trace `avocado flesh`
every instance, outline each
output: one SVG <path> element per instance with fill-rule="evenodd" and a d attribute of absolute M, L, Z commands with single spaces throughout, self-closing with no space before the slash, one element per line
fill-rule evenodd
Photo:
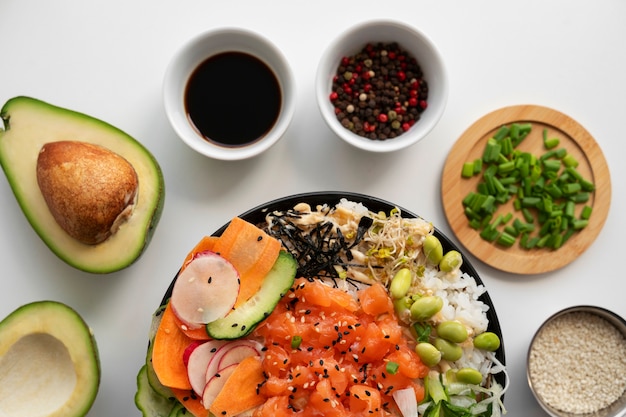
<path fill-rule="evenodd" d="M 0 116 L 4 122 L 4 131 L 0 130 L 0 162 L 19 205 L 33 228 L 43 241 L 58 257 L 75 268 L 92 273 L 110 273 L 127 267 L 137 260 L 149 243 L 160 217 L 164 202 L 164 181 L 160 167 L 154 157 L 143 145 L 116 127 L 87 115 L 55 106 L 30 97 L 16 97 L 8 101 L 0 111 Z M 36 167 L 38 154 L 44 144 L 63 140 L 81 141 L 102 146 L 123 157 L 134 167 L 139 179 L 138 199 L 132 215 L 112 237 L 96 245 L 87 245 L 69 236 L 54 219 L 47 206 L 37 182 Z"/>
<path fill-rule="evenodd" d="M 95 399 L 99 388 L 101 374 L 99 356 L 95 339 L 90 329 L 78 313 L 67 305 L 53 301 L 38 301 L 20 307 L 0 322 L 0 414 L 7 417 L 39 416 L 46 417 L 81 417 L 87 414 Z"/>

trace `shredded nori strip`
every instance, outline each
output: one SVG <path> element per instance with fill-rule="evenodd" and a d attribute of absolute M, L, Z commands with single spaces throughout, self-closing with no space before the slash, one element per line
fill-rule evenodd
<path fill-rule="evenodd" d="M 352 263 L 352 255 L 350 250 L 361 242 L 366 232 L 373 224 L 373 218 L 364 216 L 360 219 L 356 234 L 353 239 L 349 239 L 344 236 L 339 228 L 334 228 L 332 222 L 321 222 L 313 226 L 311 230 L 305 231 L 293 223 L 292 219 L 300 217 L 301 213 L 294 210 L 283 212 L 276 212 L 271 214 L 273 227 L 267 230 L 268 234 L 279 240 L 283 246 L 288 249 L 297 261 L 299 266 L 297 272 L 299 276 L 310 278 L 341 278 L 335 266 L 345 269 L 349 267 L 365 267 L 365 265 L 356 265 Z"/>

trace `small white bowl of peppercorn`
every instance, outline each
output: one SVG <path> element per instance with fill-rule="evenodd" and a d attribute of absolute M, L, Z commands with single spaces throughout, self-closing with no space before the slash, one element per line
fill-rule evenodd
<path fill-rule="evenodd" d="M 435 45 L 424 33 L 404 23 L 391 20 L 378 20 L 360 23 L 340 34 L 324 53 L 318 66 L 316 78 L 316 92 L 319 109 L 325 121 L 335 134 L 348 143 L 360 149 L 375 152 L 388 152 L 400 150 L 412 145 L 425 137 L 435 126 L 440 119 L 446 106 L 448 91 L 448 82 L 442 57 Z"/>

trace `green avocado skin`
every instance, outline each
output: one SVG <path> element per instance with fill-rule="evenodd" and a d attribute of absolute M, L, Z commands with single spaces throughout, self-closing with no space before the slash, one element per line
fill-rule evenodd
<path fill-rule="evenodd" d="M 138 260 L 150 243 L 164 208 L 165 194 L 164 178 L 158 162 L 149 150 L 137 140 L 115 126 L 86 114 L 56 106 L 31 97 L 19 96 L 8 100 L 0 111 L 4 129 L 0 129 L 0 163 L 18 204 L 34 230 L 49 248 L 62 260 L 71 266 L 83 271 L 96 274 L 105 274 L 122 270 Z M 44 144 L 62 140 L 73 140 L 96 144 L 104 147 L 128 160 L 137 172 L 139 180 L 139 198 L 132 216 L 111 238 L 98 245 L 85 245 L 67 235 L 54 220 L 46 205 L 36 180 L 36 162 L 39 151 Z"/>
<path fill-rule="evenodd" d="M 19 366 L 19 355 L 25 355 L 23 344 L 42 343 L 41 348 L 46 349 L 50 340 L 54 340 L 53 345 L 63 345 L 69 357 L 74 358 L 72 362 L 77 379 L 74 390 L 64 403 L 59 405 L 58 398 L 51 398 L 50 403 L 54 404 L 53 408 L 44 414 L 39 405 L 37 414 L 55 417 L 84 417 L 91 408 L 97 396 L 101 380 L 101 364 L 96 339 L 91 329 L 78 312 L 66 304 L 57 301 L 43 300 L 22 305 L 0 321 L 0 357 L 8 358 L 12 363 L 7 366 L 0 360 L 0 368 L 4 374 L 3 378 L 15 378 L 10 375 L 14 366 Z M 37 386 L 35 381 L 48 369 L 56 369 L 55 364 L 46 362 L 49 366 L 40 365 L 35 375 L 29 375 L 20 379 L 32 387 L 12 387 L 11 390 L 24 396 L 38 395 L 29 392 L 34 390 L 33 386 Z M 4 395 L 0 388 L 0 409 L 5 409 L 3 402 L 10 402 L 13 410 L 16 405 L 11 395 Z M 31 415 L 30 404 L 32 397 L 18 401 L 24 406 L 23 415 Z M 46 398 L 39 398 L 39 403 L 45 403 Z M 55 380 L 54 376 L 46 376 L 47 380 Z M 55 356 L 46 360 L 58 360 Z M 27 357 L 26 361 L 37 360 Z"/>

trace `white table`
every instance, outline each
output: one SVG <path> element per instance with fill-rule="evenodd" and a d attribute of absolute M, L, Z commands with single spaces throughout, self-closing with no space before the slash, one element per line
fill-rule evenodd
<path fill-rule="evenodd" d="M 451 237 L 440 200 L 440 175 L 448 150 L 465 129 L 484 114 L 511 104 L 540 104 L 564 112 L 585 126 L 603 149 L 613 180 L 613 201 L 604 229 L 591 247 L 569 266 L 548 274 L 525 276 L 503 273 L 469 257 L 488 288 L 503 327 L 508 369 L 513 380 L 505 402 L 510 416 L 545 416 L 527 386 L 525 371 L 528 343 L 542 321 L 560 308 L 580 304 L 595 304 L 626 316 L 624 300 L 623 252 L 624 229 L 622 215 L 626 210 L 624 115 L 626 111 L 626 24 L 626 2 L 615 0 L 592 2 L 577 0 L 510 2 L 490 1 L 396 2 L 266 1 L 219 2 L 202 0 L 168 1 L 59 1 L 3 0 L 0 4 L 0 103 L 18 95 L 29 95 L 106 120 L 133 135 L 152 151 L 161 164 L 167 187 L 165 209 L 151 245 L 141 259 L 130 268 L 107 276 L 94 276 L 72 269 L 54 256 L 32 230 L 15 201 L 4 175 L 0 181 L 0 318 L 29 301 L 48 299 L 63 301 L 77 309 L 93 328 L 99 344 L 103 371 L 100 392 L 89 416 L 139 416 L 133 401 L 136 373 L 144 359 L 150 315 L 188 250 L 201 238 L 243 211 L 274 198 L 307 191 L 340 190 L 359 192 L 389 200 L 425 217 Z M 203 30 L 223 26 L 238 26 L 256 30 L 273 40 L 289 59 L 297 77 L 298 105 L 294 120 L 282 142 L 260 157 L 240 162 L 219 162 L 198 155 L 176 138 L 165 117 L 161 100 L 161 80 L 170 56 L 185 41 Z M 316 106 L 313 88 L 316 65 L 325 46 L 348 26 L 375 17 L 393 17 L 417 26 L 430 35 L 443 53 L 450 77 L 450 97 L 443 118 L 427 139 L 404 152 L 381 155 L 367 154 L 340 143 L 323 122 Z"/>

